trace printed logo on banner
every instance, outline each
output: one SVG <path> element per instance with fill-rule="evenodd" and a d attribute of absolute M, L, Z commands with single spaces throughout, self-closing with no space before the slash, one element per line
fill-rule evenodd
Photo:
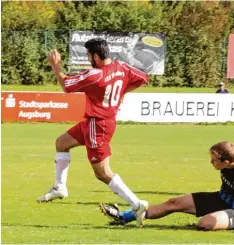
<path fill-rule="evenodd" d="M 149 122 L 192 122 L 196 123 L 205 122 L 228 122 L 226 121 L 234 122 L 234 95 L 232 94 L 221 96 L 217 94 L 166 94 L 128 93 L 124 98 L 124 106 L 118 111 L 117 120 L 126 121 Z"/>
<path fill-rule="evenodd" d="M 14 108 L 16 105 L 16 99 L 15 99 L 13 94 L 9 94 L 5 101 L 5 107 L 10 108 Z"/>
<path fill-rule="evenodd" d="M 48 120 L 51 118 L 51 112 L 39 112 L 36 110 L 37 111 L 29 112 L 20 111 L 18 115 L 19 118 L 25 118 L 30 120 L 31 119 L 36 118 L 34 119 L 39 118 L 44 118 Z"/>
<path fill-rule="evenodd" d="M 36 100 L 28 101 L 20 100 L 19 103 L 19 108 L 33 108 L 41 110 L 44 109 L 67 109 L 68 107 L 68 103 L 66 102 L 55 102 L 51 100 L 52 101 L 34 101 Z M 51 112 L 45 111 L 47 112 L 43 112 L 37 110 L 33 111 L 27 112 L 23 111 L 20 111 L 18 115 L 19 119 L 20 117 L 29 119 L 38 118 L 44 118 L 48 120 L 51 119 Z"/>
<path fill-rule="evenodd" d="M 150 46 L 155 47 L 159 47 L 163 46 L 163 41 L 161 39 L 151 36 L 146 36 L 142 38 L 143 43 L 144 43 Z"/>
<path fill-rule="evenodd" d="M 84 119 L 83 118 L 85 108 L 85 98 L 84 94 L 79 93 L 69 94 L 58 93 L 38 92 L 21 92 L 11 91 L 7 92 L 2 90 L 1 95 L 1 117 L 3 121 L 68 121 L 72 121 L 76 122 Z"/>

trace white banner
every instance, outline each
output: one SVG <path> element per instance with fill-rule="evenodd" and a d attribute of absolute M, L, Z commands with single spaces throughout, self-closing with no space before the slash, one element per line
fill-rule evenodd
<path fill-rule="evenodd" d="M 216 122 L 225 122 L 229 121 L 234 122 L 234 94 L 223 94 L 179 93 L 128 93 L 124 98 L 122 105 L 120 107 L 117 117 L 118 122 L 119 121 L 153 122 L 190 122 L 194 123 L 207 122 L 211 123 Z"/>

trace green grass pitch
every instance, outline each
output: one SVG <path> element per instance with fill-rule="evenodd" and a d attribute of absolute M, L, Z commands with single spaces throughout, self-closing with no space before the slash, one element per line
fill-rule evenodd
<path fill-rule="evenodd" d="M 147 220 L 144 228 L 136 228 L 135 223 L 128 224 L 124 227 L 108 225 L 108 219 L 101 214 L 98 207 L 100 201 L 112 203 L 117 202 L 121 209 L 129 208 L 118 196 L 111 193 L 108 187 L 96 179 L 86 158 L 85 148 L 72 149 L 72 159 L 68 179 L 69 198 L 45 204 L 36 204 L 36 198 L 46 192 L 54 183 L 54 144 L 56 137 L 69 128 L 70 124 L 38 123 L 31 124 L 9 123 L 2 123 L 2 244 L 9 244 L 138 244 L 157 244 L 200 243 L 233 244 L 234 238 L 232 231 L 205 232 L 196 230 L 196 217 L 189 215 L 178 213 L 156 220 Z M 112 149 L 113 155 L 111 161 L 112 169 L 120 175 L 126 183 L 140 198 L 148 200 L 151 204 L 158 203 L 179 195 L 199 191 L 214 191 L 220 188 L 220 181 L 219 172 L 213 168 L 209 162 L 208 150 L 211 145 L 219 141 L 228 140 L 233 141 L 233 125 L 192 125 L 186 124 L 164 125 L 123 125 L 117 125 L 117 130 L 112 142 Z"/>

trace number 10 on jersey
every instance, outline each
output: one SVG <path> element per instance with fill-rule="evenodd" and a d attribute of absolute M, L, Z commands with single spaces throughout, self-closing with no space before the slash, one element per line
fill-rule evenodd
<path fill-rule="evenodd" d="M 122 87 L 123 81 L 121 80 L 117 80 L 113 85 L 111 84 L 107 85 L 105 92 L 103 101 L 102 103 L 103 107 L 116 106 L 118 103 L 120 98 L 120 94 Z"/>

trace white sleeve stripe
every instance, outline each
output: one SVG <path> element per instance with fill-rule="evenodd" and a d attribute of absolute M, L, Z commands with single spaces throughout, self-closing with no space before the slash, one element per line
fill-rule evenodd
<path fill-rule="evenodd" d="M 89 76 L 99 74 L 97 73 L 101 73 L 101 70 L 96 71 L 94 70 L 92 71 L 91 69 L 86 75 L 82 75 L 77 79 L 73 77 L 70 79 L 65 80 L 65 83 L 69 83 L 71 81 L 77 81 L 78 82 L 85 79 Z"/>
<path fill-rule="evenodd" d="M 66 79 L 65 84 L 76 83 L 77 81 L 77 79 L 69 79 L 71 80 L 67 80 Z"/>
<path fill-rule="evenodd" d="M 136 74 L 136 73 L 132 71 L 133 74 L 141 78 L 147 82 L 147 78 L 144 77 L 139 75 L 140 74 Z"/>
<path fill-rule="evenodd" d="M 72 80 L 74 81 L 70 80 L 72 81 L 67 82 L 64 84 L 66 88 L 67 87 L 71 86 L 77 83 L 77 80 Z"/>
<path fill-rule="evenodd" d="M 126 67 L 123 65 L 127 63 L 120 61 L 119 61 L 118 62 L 125 70 L 129 70 L 130 69 Z"/>
<path fill-rule="evenodd" d="M 81 89 L 82 88 L 86 87 L 98 82 L 98 81 L 102 79 L 103 75 L 102 73 L 102 76 L 97 80 L 91 83 L 87 84 L 85 84 L 85 85 L 80 87 L 80 88 L 75 91 L 73 92 L 75 92 Z"/>
<path fill-rule="evenodd" d="M 126 64 L 128 66 L 129 66 L 134 69 L 137 70 L 136 68 L 128 64 L 123 62 L 123 64 L 121 61 L 120 65 L 121 63 L 122 67 L 126 69 L 127 70 L 131 70 L 123 65 Z M 133 69 L 132 72 L 132 73 L 138 77 L 139 77 L 146 81 L 147 83 L 147 78 L 144 77 L 139 75 L 140 74 L 135 73 Z"/>
<path fill-rule="evenodd" d="M 64 84 L 66 88 L 67 87 L 72 86 L 77 83 L 86 79 L 87 77 L 98 74 L 102 72 L 101 70 L 90 70 L 90 72 L 89 72 L 85 75 L 81 75 L 78 79 L 70 78 L 72 79 L 65 80 Z"/>

